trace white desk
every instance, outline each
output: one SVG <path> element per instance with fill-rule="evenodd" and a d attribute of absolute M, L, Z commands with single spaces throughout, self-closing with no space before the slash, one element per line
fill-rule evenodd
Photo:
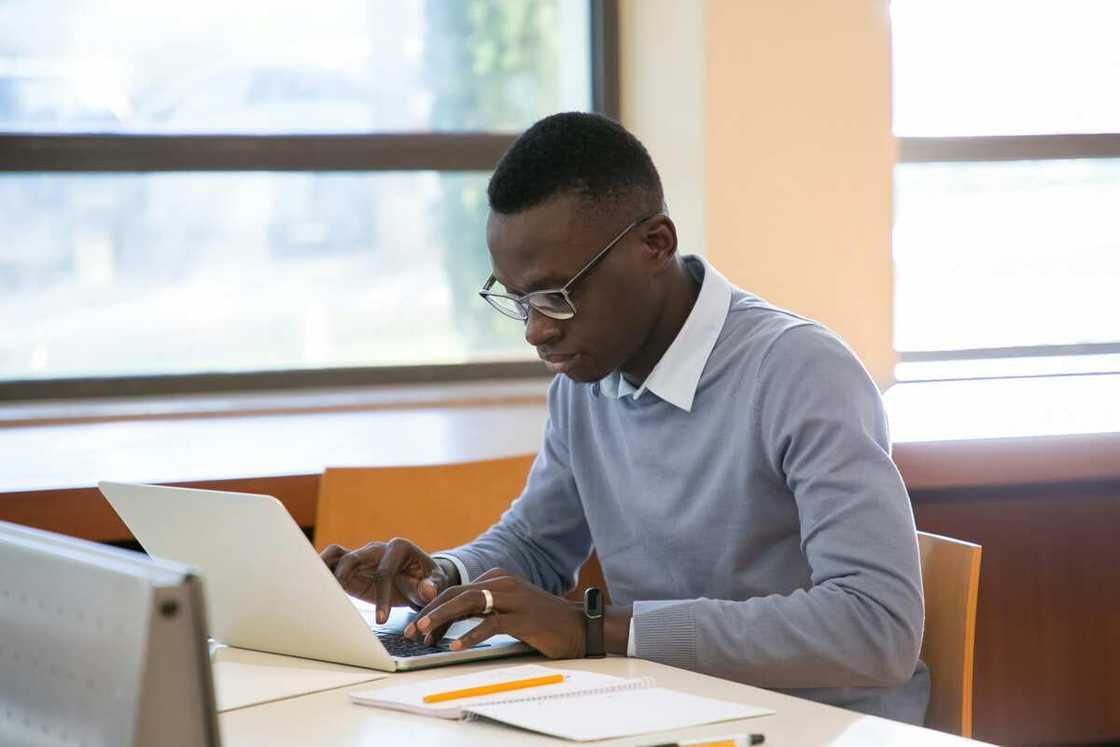
<path fill-rule="evenodd" d="M 312 693 L 355 685 L 383 678 L 387 674 L 366 669 L 307 659 L 228 647 L 212 643 L 210 657 L 218 712 L 222 712 Z"/>
<path fill-rule="evenodd" d="M 680 731 L 588 743 L 597 747 L 620 745 L 647 745 L 679 739 L 753 732 L 765 733 L 767 746 L 846 745 L 932 747 L 978 743 L 937 732 L 827 706 L 646 661 L 614 657 L 598 661 L 584 660 L 549 662 L 533 657 L 391 675 L 385 679 L 243 708 L 219 714 L 223 744 L 227 747 L 291 745 L 404 745 L 408 747 L 444 747 L 562 745 L 580 744 L 489 723 L 449 721 L 351 704 L 347 693 L 430 679 L 530 661 L 576 669 L 588 669 L 625 677 L 653 676 L 661 686 L 707 696 L 768 707 L 777 712 L 772 716 L 709 725 Z"/>

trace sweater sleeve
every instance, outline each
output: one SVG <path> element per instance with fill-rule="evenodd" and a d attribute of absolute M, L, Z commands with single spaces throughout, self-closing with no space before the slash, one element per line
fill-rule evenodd
<path fill-rule="evenodd" d="M 579 569 L 591 554 L 591 538 L 570 466 L 570 455 L 567 442 L 566 415 L 562 387 L 567 385 L 558 376 L 550 386 L 548 398 L 549 415 L 541 449 L 533 464 L 524 490 L 497 522 L 472 542 L 441 554 L 454 557 L 461 562 L 472 579 L 492 568 L 501 567 L 526 578 L 536 585 L 553 593 L 564 593 L 575 585 Z"/>
<path fill-rule="evenodd" d="M 886 420 L 878 390 L 855 356 L 831 333 L 813 324 L 791 328 L 777 337 L 760 366 L 758 398 L 749 411 L 770 471 L 789 488 L 800 518 L 800 546 L 810 568 L 810 584 L 789 594 L 730 600 L 704 598 L 671 602 L 635 602 L 634 609 L 638 656 L 763 687 L 795 688 L 898 685 L 913 676 L 922 639 L 924 608 L 914 521 L 908 495 L 890 455 Z"/>

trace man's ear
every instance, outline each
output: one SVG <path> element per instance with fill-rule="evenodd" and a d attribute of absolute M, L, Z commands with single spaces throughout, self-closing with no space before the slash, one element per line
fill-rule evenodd
<path fill-rule="evenodd" d="M 677 235 L 675 224 L 667 215 L 658 214 L 647 221 L 640 227 L 643 245 L 649 259 L 660 268 L 669 266 L 676 255 L 677 247 Z"/>

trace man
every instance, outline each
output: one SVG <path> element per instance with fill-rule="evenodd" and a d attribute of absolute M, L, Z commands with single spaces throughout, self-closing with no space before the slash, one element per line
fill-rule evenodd
<path fill-rule="evenodd" d="M 605 610 L 605 649 L 919 724 L 928 700 L 928 673 L 917 658 L 922 638 L 923 604 L 914 522 L 907 494 L 889 455 L 889 439 L 878 391 L 852 352 L 830 331 L 734 287 L 703 259 L 678 256 L 676 228 L 664 211 L 661 181 L 644 147 L 620 125 L 597 115 L 572 113 L 547 117 L 526 131 L 504 155 L 490 180 L 487 237 L 493 272 L 481 293 L 498 311 L 524 321 L 526 338 L 556 377 L 549 388 L 547 432 L 522 494 L 493 527 L 470 544 L 433 556 L 402 538 L 353 550 L 331 546 L 322 555 L 348 593 L 373 601 L 383 621 L 390 605 L 410 604 L 422 610 L 405 634 L 431 642 L 455 619 L 486 613 L 485 620 L 456 646 L 470 646 L 499 631 L 513 634 L 551 658 L 582 657 L 589 647 L 584 611 L 562 597 L 594 546 L 613 601 Z"/>

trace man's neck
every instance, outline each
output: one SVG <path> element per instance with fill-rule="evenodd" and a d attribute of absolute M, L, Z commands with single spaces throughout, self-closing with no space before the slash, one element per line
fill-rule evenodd
<path fill-rule="evenodd" d="M 675 339 L 689 316 L 699 294 L 700 285 L 685 266 L 683 260 L 677 264 L 676 275 L 665 303 L 652 332 L 636 356 L 621 369 L 620 374 L 637 387 L 645 380 Z"/>

